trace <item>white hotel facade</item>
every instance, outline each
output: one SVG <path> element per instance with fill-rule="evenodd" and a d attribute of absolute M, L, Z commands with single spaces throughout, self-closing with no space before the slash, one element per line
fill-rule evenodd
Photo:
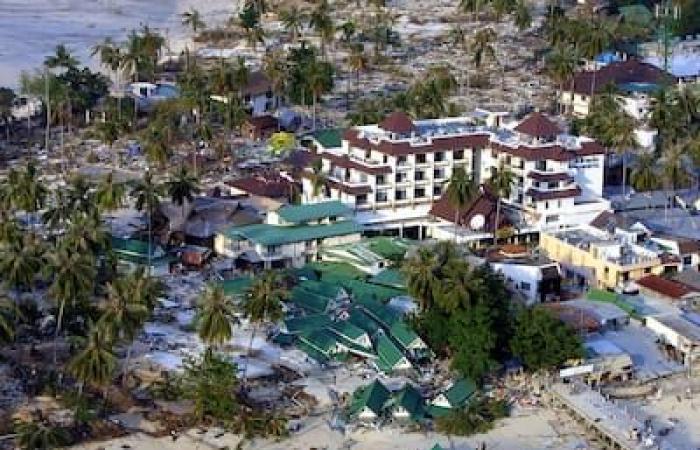
<path fill-rule="evenodd" d="M 484 124 L 478 125 L 474 119 L 466 117 L 413 121 L 404 113 L 394 112 L 377 125 L 357 126 L 344 131 L 340 147 L 328 148 L 316 142 L 316 155 L 321 158 L 326 185 L 319 195 L 313 196 L 311 169 L 307 168 L 303 178 L 302 202 L 311 203 L 333 199 L 341 201 L 355 210 L 355 220 L 369 230 L 378 231 L 418 227 L 420 239 L 425 230 L 449 230 L 445 219 L 430 214 L 431 208 L 444 194 L 450 177 L 455 167 L 463 167 L 477 183 L 486 183 L 493 170 L 503 164 L 513 172 L 516 179 L 509 198 L 503 199 L 504 209 L 516 219 L 516 228 L 534 231 L 563 228 L 590 222 L 601 212 L 609 208 L 609 203 L 602 198 L 605 150 L 592 139 L 563 135 L 555 124 L 542 114 L 535 112 L 520 122 L 505 123 L 503 115 L 489 114 Z M 489 225 L 482 220 L 472 220 L 472 228 Z M 485 230 L 472 229 L 475 234 Z"/>

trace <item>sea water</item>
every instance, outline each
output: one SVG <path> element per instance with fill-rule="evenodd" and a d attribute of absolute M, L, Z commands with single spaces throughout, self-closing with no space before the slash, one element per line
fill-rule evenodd
<path fill-rule="evenodd" d="M 53 53 L 57 44 L 64 44 L 83 63 L 95 68 L 99 65 L 98 61 L 90 57 L 92 47 L 110 36 L 118 42 L 124 39 L 131 30 L 146 24 L 157 29 L 165 36 L 171 47 L 176 47 L 188 32 L 181 22 L 180 14 L 194 6 L 199 9 L 207 23 L 219 22 L 223 23 L 231 14 L 237 1 L 231 0 L 99 0 L 0 0 L 0 86 L 17 87 L 20 73 L 37 69 L 43 62 L 45 57 Z"/>

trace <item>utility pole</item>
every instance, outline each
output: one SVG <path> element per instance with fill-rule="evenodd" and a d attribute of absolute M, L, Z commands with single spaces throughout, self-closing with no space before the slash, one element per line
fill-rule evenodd
<path fill-rule="evenodd" d="M 675 29 L 677 24 L 680 19 L 680 6 L 676 5 L 670 0 L 664 0 L 660 3 L 655 5 L 655 16 L 659 24 L 659 37 L 658 35 L 659 46 L 663 52 L 663 67 L 664 71 L 668 72 L 669 66 L 669 56 L 672 51 L 671 47 Z"/>

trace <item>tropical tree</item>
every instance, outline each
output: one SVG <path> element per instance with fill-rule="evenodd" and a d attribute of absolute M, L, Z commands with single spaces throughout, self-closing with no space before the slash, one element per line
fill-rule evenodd
<path fill-rule="evenodd" d="M 322 169 L 322 162 L 321 158 L 317 158 L 311 163 L 312 172 L 310 176 L 310 180 L 312 188 L 312 196 L 314 199 L 318 197 L 326 186 L 327 179 L 325 174 Z"/>
<path fill-rule="evenodd" d="M 359 96 L 360 90 L 360 74 L 365 71 L 366 71 L 369 65 L 369 60 L 364 52 L 364 47 L 362 43 L 358 43 L 353 45 L 352 45 L 350 53 L 348 57 L 348 64 L 351 69 L 355 72 L 356 78 L 356 95 Z"/>
<path fill-rule="evenodd" d="M 203 342 L 210 346 L 218 346 L 226 343 L 231 340 L 233 333 L 233 325 L 236 321 L 234 307 L 230 298 L 226 296 L 222 287 L 218 285 L 208 285 L 200 297 L 198 303 L 198 312 L 196 322 L 198 335 Z"/>
<path fill-rule="evenodd" d="M 55 427 L 45 420 L 34 420 L 30 421 L 19 421 L 15 423 L 14 428 L 17 435 L 16 440 L 20 448 L 27 450 L 44 450 L 64 447 L 71 443 L 71 436 L 67 429 L 59 427 Z"/>
<path fill-rule="evenodd" d="M 530 27 L 532 23 L 532 15 L 527 5 L 524 0 L 517 0 L 513 14 L 514 23 L 520 31 L 524 31 Z"/>
<path fill-rule="evenodd" d="M 95 260 L 92 254 L 72 250 L 65 247 L 60 247 L 57 251 L 48 255 L 48 264 L 43 268 L 47 275 L 53 275 L 53 280 L 49 288 L 49 294 L 57 303 L 57 315 L 54 336 L 54 349 L 53 360 L 55 365 L 57 359 L 57 351 L 58 339 L 62 326 L 65 308 L 66 304 L 76 305 L 89 299 L 94 290 L 96 274 Z"/>
<path fill-rule="evenodd" d="M 644 192 L 645 191 L 652 191 L 658 189 L 661 184 L 656 168 L 657 166 L 656 159 L 652 153 L 644 153 L 638 156 L 635 166 L 631 174 L 631 183 L 635 190 Z"/>
<path fill-rule="evenodd" d="M 476 32 L 473 37 L 471 45 L 473 54 L 472 62 L 477 69 L 481 68 L 482 64 L 488 60 L 496 62 L 495 42 L 497 38 L 497 34 L 493 28 L 487 27 Z"/>
<path fill-rule="evenodd" d="M 296 139 L 294 134 L 285 132 L 279 132 L 271 135 L 268 141 L 268 145 L 272 153 L 273 154 L 278 156 L 286 153 L 293 149 L 296 145 Z"/>
<path fill-rule="evenodd" d="M 490 189 L 496 198 L 496 211 L 494 227 L 494 245 L 498 245 L 498 232 L 500 224 L 500 218 L 501 202 L 503 198 L 509 199 L 515 182 L 515 174 L 501 161 L 498 168 L 495 168 L 492 173 L 488 183 Z"/>
<path fill-rule="evenodd" d="M 666 149 L 662 159 L 662 178 L 664 182 L 664 186 L 672 191 L 675 196 L 675 191 L 680 188 L 689 185 L 691 181 L 691 175 L 688 169 L 687 159 L 682 145 L 676 144 Z M 665 210 L 667 213 L 667 209 L 669 202 L 668 193 L 666 195 Z"/>
<path fill-rule="evenodd" d="M 308 69 L 307 75 L 308 77 L 307 81 L 309 89 L 312 95 L 313 104 L 312 108 L 312 128 L 316 130 L 317 105 L 320 95 L 329 91 L 332 87 L 333 81 L 333 67 L 327 63 L 319 61 L 315 61 Z"/>
<path fill-rule="evenodd" d="M 459 214 L 475 197 L 477 193 L 477 188 L 471 177 L 468 175 L 463 167 L 455 167 L 449 180 L 446 192 L 448 201 L 454 210 L 454 237 L 455 243 L 457 238 L 457 231 L 459 224 Z"/>
<path fill-rule="evenodd" d="M 16 303 L 6 296 L 4 292 L 0 292 L 0 342 L 7 341 L 11 341 L 15 335 L 15 327 L 17 320 L 23 317 L 21 312 Z"/>
<path fill-rule="evenodd" d="M 564 83 L 572 80 L 574 74 L 578 63 L 578 56 L 575 47 L 558 45 L 554 47 L 552 51 L 547 57 L 547 69 L 552 79 L 559 84 L 559 95 L 562 95 L 564 91 Z M 563 106 L 560 100 L 558 106 Z"/>
<path fill-rule="evenodd" d="M 52 229 L 55 230 L 62 228 L 64 226 L 74 213 L 74 206 L 68 194 L 63 190 L 58 189 L 58 190 L 53 191 L 53 198 L 48 207 L 42 214 L 42 221 Z"/>
<path fill-rule="evenodd" d="M 179 380 L 181 384 L 180 389 L 184 398 L 191 400 L 194 405 L 194 417 L 200 421 L 208 418 L 228 423 L 240 423 L 239 408 L 240 408 L 236 394 L 238 389 L 237 369 L 236 365 L 221 356 L 207 350 L 201 358 L 186 358 L 183 363 L 183 375 Z"/>
<path fill-rule="evenodd" d="M 322 55 L 326 56 L 326 43 L 333 41 L 335 30 L 335 26 L 331 17 L 330 16 L 330 6 L 327 0 L 320 0 L 309 16 L 309 27 L 315 30 L 321 39 L 321 51 Z"/>
<path fill-rule="evenodd" d="M 191 29 L 194 34 L 196 34 L 207 27 L 201 16 L 200 12 L 196 8 L 191 8 L 190 10 L 181 14 L 182 24 L 187 27 Z"/>
<path fill-rule="evenodd" d="M 123 206 L 124 199 L 126 194 L 126 189 L 124 184 L 115 182 L 114 177 L 114 172 L 110 171 L 98 186 L 95 194 L 95 198 L 98 208 L 102 211 L 112 211 L 118 209 Z"/>
<path fill-rule="evenodd" d="M 301 34 L 307 19 L 306 17 L 306 13 L 296 5 L 293 5 L 280 11 L 279 16 L 283 26 L 286 32 L 291 34 L 293 42 L 297 42 L 299 37 Z"/>
<path fill-rule="evenodd" d="M 413 258 L 408 259 L 404 264 L 402 270 L 406 277 L 406 281 L 408 292 L 412 297 L 418 300 L 421 311 L 426 311 L 432 306 L 436 290 L 439 283 L 437 276 L 437 265 L 438 261 L 436 256 L 430 248 L 421 247 Z"/>
<path fill-rule="evenodd" d="M 626 157 L 628 152 L 637 148 L 637 142 L 634 131 L 636 127 L 633 119 L 628 115 L 623 113 L 619 115 L 615 121 L 610 123 L 608 132 L 611 146 L 620 157 L 622 161 L 622 192 L 623 198 L 625 194 L 626 178 L 627 174 Z"/>
<path fill-rule="evenodd" d="M 132 274 L 125 278 L 116 279 L 112 283 L 108 283 L 106 287 L 106 299 L 102 306 L 102 314 L 97 324 L 107 330 L 113 341 L 120 341 L 127 344 L 128 348 L 122 376 L 122 384 L 126 384 L 129 365 L 134 339 L 142 327 L 149 314 L 149 309 L 146 300 L 146 292 L 142 291 L 139 277 Z"/>
<path fill-rule="evenodd" d="M 572 328 L 553 316 L 548 310 L 542 307 L 524 308 L 517 315 L 514 335 L 511 342 L 511 348 L 515 356 L 519 357 L 527 369 L 534 371 L 542 369 L 554 369 L 560 366 L 569 359 L 581 358 L 584 354 L 581 340 Z"/>
<path fill-rule="evenodd" d="M 196 178 L 190 175 L 186 167 L 183 164 L 178 171 L 165 182 L 165 188 L 168 195 L 173 202 L 182 208 L 183 221 L 186 218 L 185 211 L 186 202 L 191 203 L 194 199 L 194 195 L 200 192 L 199 191 L 198 182 Z"/>
<path fill-rule="evenodd" d="M 34 233 L 28 233 L 18 240 L 6 244 L 0 253 L 0 273 L 7 287 L 18 293 L 23 289 L 31 290 L 34 285 L 35 280 L 38 274 L 40 274 L 45 265 L 45 250 L 42 242 Z"/>
<path fill-rule="evenodd" d="M 0 123 L 4 126 L 6 134 L 6 140 L 9 144 L 11 128 L 12 128 L 10 121 L 11 122 L 13 118 L 12 114 L 12 110 L 13 102 L 15 98 L 15 94 L 13 90 L 5 87 L 0 87 Z"/>
<path fill-rule="evenodd" d="M 148 273 L 150 276 L 152 252 L 152 230 L 153 218 L 156 211 L 160 204 L 161 194 L 162 188 L 154 182 L 152 172 L 146 171 L 144 178 L 135 185 L 131 192 L 131 196 L 136 198 L 136 209 L 139 211 L 146 211 L 148 222 Z"/>
<path fill-rule="evenodd" d="M 247 291 L 244 306 L 244 313 L 253 326 L 243 377 L 245 386 L 246 381 L 248 364 L 256 331 L 259 325 L 266 322 L 278 322 L 283 316 L 282 301 L 286 299 L 288 294 L 281 277 L 277 272 L 267 270 L 262 276 L 257 277 Z"/>
<path fill-rule="evenodd" d="M 113 352 L 112 342 L 112 338 L 108 329 L 98 326 L 94 324 L 90 324 L 86 343 L 83 349 L 70 360 L 67 366 L 67 372 L 79 382 L 81 392 L 84 385 L 90 385 L 105 388 L 110 384 L 112 377 L 117 365 L 117 359 Z"/>
<path fill-rule="evenodd" d="M 45 58 L 44 65 L 48 68 L 59 68 L 68 69 L 77 66 L 79 62 L 71 53 L 64 44 L 60 44 L 55 47 L 55 53 Z"/>
<path fill-rule="evenodd" d="M 583 55 L 590 60 L 594 61 L 596 57 L 611 45 L 615 36 L 615 31 L 613 23 L 605 19 L 597 19 L 585 27 L 586 34 L 581 36 L 581 44 L 580 48 Z M 592 98 L 595 93 L 596 87 L 596 70 L 593 70 L 591 78 L 590 95 Z"/>

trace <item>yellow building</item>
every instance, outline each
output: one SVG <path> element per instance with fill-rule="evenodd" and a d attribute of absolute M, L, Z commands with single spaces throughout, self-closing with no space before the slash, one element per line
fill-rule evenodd
<path fill-rule="evenodd" d="M 665 272 L 678 270 L 680 262 L 676 259 L 661 257 L 655 252 L 633 242 L 625 235 L 612 235 L 590 226 L 580 226 L 580 227 L 541 234 L 540 247 L 548 257 L 560 263 L 565 274 L 570 278 L 574 278 L 581 284 L 588 283 L 589 286 L 599 288 L 612 288 L 625 285 L 630 281 L 639 279 L 648 274 L 661 274 Z"/>

